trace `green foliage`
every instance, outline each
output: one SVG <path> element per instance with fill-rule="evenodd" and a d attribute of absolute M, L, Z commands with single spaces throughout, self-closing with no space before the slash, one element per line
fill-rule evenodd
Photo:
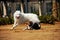
<path fill-rule="evenodd" d="M 39 18 L 41 22 L 41 23 L 45 23 L 54 24 L 55 22 L 55 18 L 51 15 L 47 15 L 43 16 L 39 16 Z"/>
<path fill-rule="evenodd" d="M 13 24 L 14 21 L 13 18 L 0 18 L 0 25 L 12 24 Z"/>
<path fill-rule="evenodd" d="M 33 14 L 35 14 L 39 15 L 39 11 L 37 10 L 38 11 L 34 11 Z"/>
<path fill-rule="evenodd" d="M 39 18 L 42 24 L 43 23 L 55 24 L 55 18 L 51 15 L 42 15 L 44 16 L 39 16 Z M 14 21 L 13 18 L 0 18 L 0 25 L 12 24 L 13 24 Z"/>

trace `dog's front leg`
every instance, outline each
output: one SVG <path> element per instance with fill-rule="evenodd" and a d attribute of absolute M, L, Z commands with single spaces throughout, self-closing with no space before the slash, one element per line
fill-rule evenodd
<path fill-rule="evenodd" d="M 30 30 L 32 28 L 28 25 L 22 30 Z"/>
<path fill-rule="evenodd" d="M 10 29 L 13 29 L 19 24 L 15 21 L 12 28 Z"/>

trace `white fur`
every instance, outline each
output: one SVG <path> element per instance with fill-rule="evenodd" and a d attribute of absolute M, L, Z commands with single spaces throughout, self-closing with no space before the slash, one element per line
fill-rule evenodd
<path fill-rule="evenodd" d="M 20 11 L 16 11 L 14 14 L 14 24 L 12 30 L 14 28 L 19 24 L 26 23 L 24 22 L 30 21 L 34 23 L 39 23 L 41 21 L 39 20 L 37 15 L 32 13 L 21 13 Z M 18 20 L 16 17 L 16 16 L 20 17 Z"/>

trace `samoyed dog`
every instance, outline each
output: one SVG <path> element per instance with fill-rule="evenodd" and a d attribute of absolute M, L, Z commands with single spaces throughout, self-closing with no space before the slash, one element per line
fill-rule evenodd
<path fill-rule="evenodd" d="M 14 14 L 13 15 L 14 19 L 14 23 L 12 28 L 10 29 L 14 29 L 16 26 L 24 23 L 26 22 L 30 23 L 26 26 L 28 27 L 26 27 L 22 30 L 31 29 L 39 29 L 40 27 L 40 20 L 39 20 L 37 15 L 32 13 L 23 13 L 17 10 L 17 12 L 16 10 Z"/>

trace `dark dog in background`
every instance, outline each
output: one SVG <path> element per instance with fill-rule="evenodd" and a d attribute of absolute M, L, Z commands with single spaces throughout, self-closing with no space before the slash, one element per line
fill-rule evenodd
<path fill-rule="evenodd" d="M 34 30 L 40 29 L 40 25 L 39 24 L 41 23 L 37 23 L 29 22 L 30 23 L 29 26 L 31 29 L 36 29 Z"/>

